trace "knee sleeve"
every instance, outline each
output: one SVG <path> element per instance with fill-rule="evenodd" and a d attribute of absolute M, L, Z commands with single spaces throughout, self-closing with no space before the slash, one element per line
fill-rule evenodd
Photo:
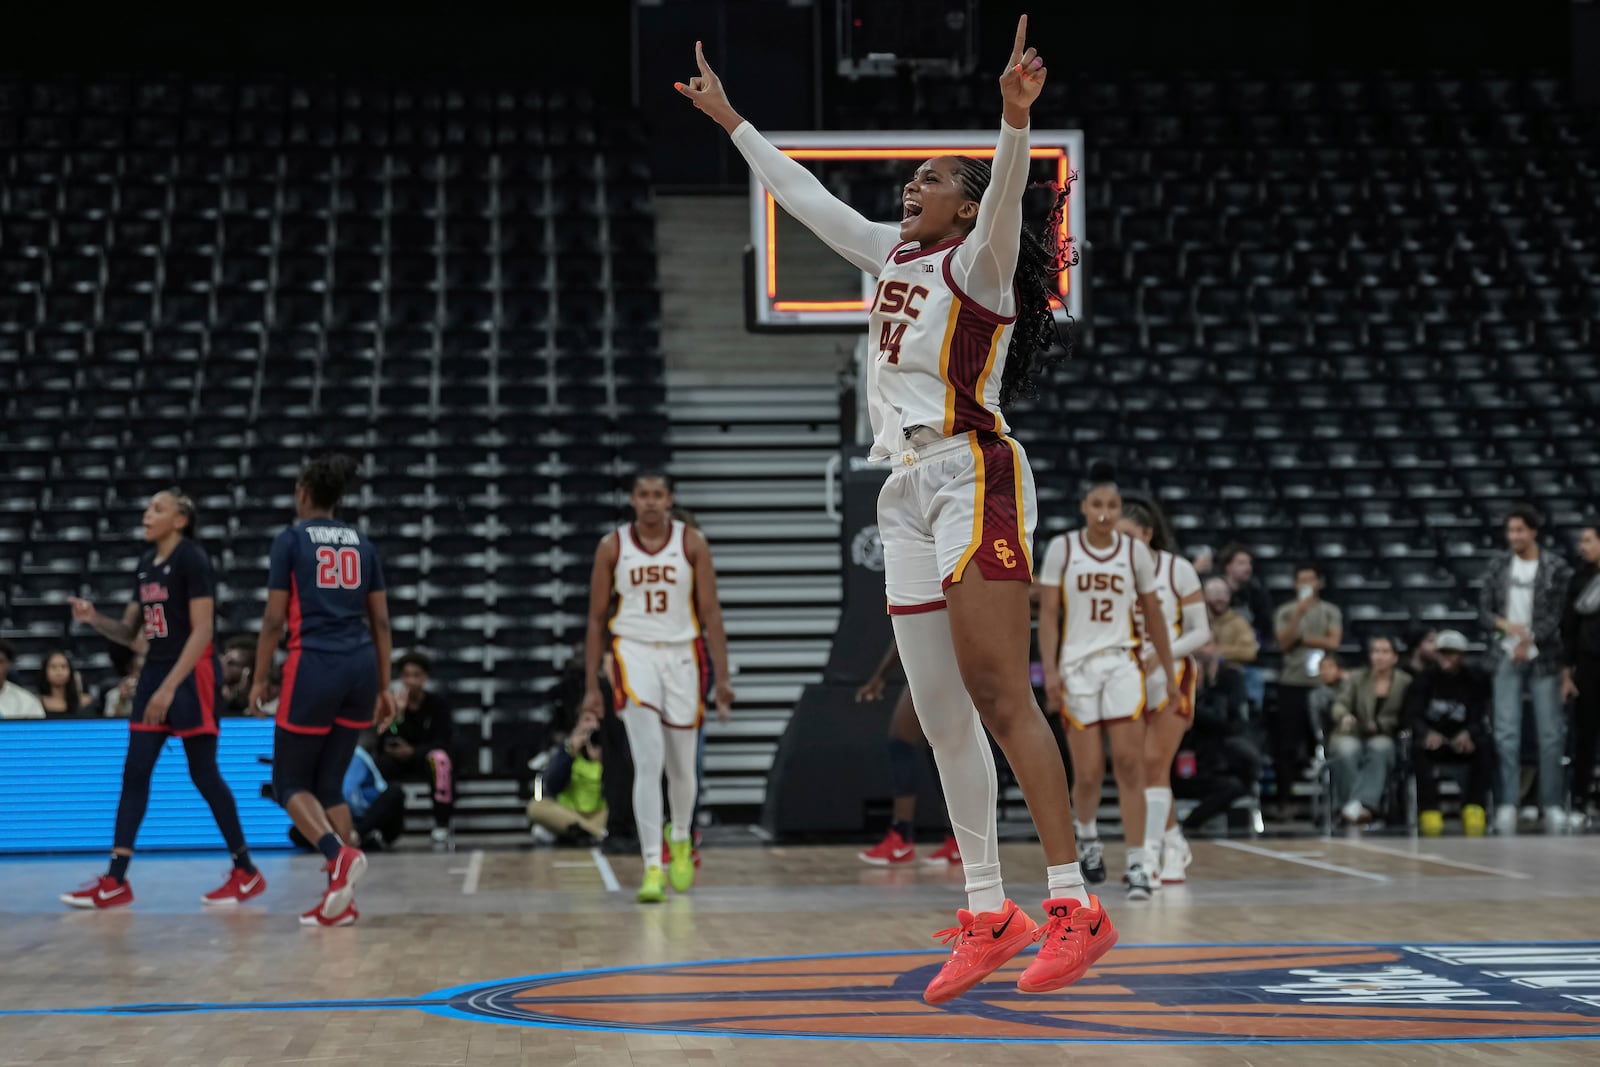
<path fill-rule="evenodd" d="M 432 749 L 427 754 L 427 759 L 431 769 L 434 801 L 444 803 L 453 802 L 453 767 L 449 753 L 442 749 Z"/>
<path fill-rule="evenodd" d="M 890 738 L 887 743 L 890 766 L 892 791 L 895 798 L 915 795 L 914 756 L 912 746 L 907 742 L 898 738 Z"/>

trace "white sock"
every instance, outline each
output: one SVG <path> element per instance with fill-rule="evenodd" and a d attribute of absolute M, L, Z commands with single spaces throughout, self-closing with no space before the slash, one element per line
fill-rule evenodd
<path fill-rule="evenodd" d="M 663 773 L 665 740 L 660 718 L 653 711 L 630 704 L 619 713 L 628 737 L 635 773 L 633 796 L 634 811 L 642 858 L 646 868 L 662 865 L 662 832 L 663 810 L 661 781 Z"/>
<path fill-rule="evenodd" d="M 968 909 L 975 914 L 1000 911 L 1004 907 L 1005 899 L 999 863 L 978 865 L 964 865 L 968 898 Z"/>
<path fill-rule="evenodd" d="M 1150 787 L 1144 790 L 1146 805 L 1146 819 L 1144 840 L 1146 852 L 1159 856 L 1161 840 L 1165 830 L 1172 803 L 1172 793 L 1170 788 Z"/>
<path fill-rule="evenodd" d="M 1073 899 L 1085 905 L 1089 904 L 1089 897 L 1078 863 L 1047 866 L 1048 899 Z"/>
<path fill-rule="evenodd" d="M 1174 846 L 1182 843 L 1185 839 L 1179 826 L 1174 826 L 1165 830 L 1163 837 L 1164 842 L 1170 846 Z"/>
<path fill-rule="evenodd" d="M 1074 826 L 1077 837 L 1081 839 L 1094 839 L 1098 838 L 1097 823 L 1096 819 L 1091 818 L 1088 822 L 1080 822 L 1074 819 Z"/>
<path fill-rule="evenodd" d="M 1145 848 L 1129 848 L 1127 852 L 1127 867 L 1129 871 L 1139 866 L 1147 871 L 1151 868 L 1150 859 Z"/>

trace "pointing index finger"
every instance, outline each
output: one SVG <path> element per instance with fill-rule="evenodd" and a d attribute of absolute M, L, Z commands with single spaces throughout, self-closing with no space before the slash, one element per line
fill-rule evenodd
<path fill-rule="evenodd" d="M 701 74 L 708 79 L 713 76 L 710 68 L 704 56 L 701 41 L 696 41 L 695 46 L 695 55 L 697 64 Z"/>
<path fill-rule="evenodd" d="M 1027 15 L 1023 14 L 1019 19 L 1012 53 L 1009 65 L 1015 65 L 1019 60 L 1026 46 Z"/>

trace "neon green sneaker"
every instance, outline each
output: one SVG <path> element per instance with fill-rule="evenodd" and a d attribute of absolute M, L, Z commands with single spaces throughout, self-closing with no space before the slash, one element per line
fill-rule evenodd
<path fill-rule="evenodd" d="M 636 898 L 639 903 L 661 903 L 665 897 L 665 878 L 661 866 L 649 866 L 645 871 L 642 883 Z"/>
<path fill-rule="evenodd" d="M 669 838 L 670 858 L 668 874 L 670 883 L 675 892 L 684 893 L 690 890 L 694 883 L 696 872 L 693 860 L 693 843 L 691 838 L 681 841 L 670 841 L 670 826 L 668 830 Z"/>

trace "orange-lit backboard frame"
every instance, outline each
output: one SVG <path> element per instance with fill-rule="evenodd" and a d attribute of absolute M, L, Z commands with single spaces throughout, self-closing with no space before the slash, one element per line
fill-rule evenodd
<path fill-rule="evenodd" d="M 797 329 L 863 326 L 876 281 L 869 275 L 862 275 L 862 297 L 852 300 L 805 300 L 794 294 L 779 300 L 776 217 L 779 209 L 769 192 L 752 172 L 750 179 L 750 210 L 755 323 L 759 326 Z M 764 134 L 774 145 L 799 162 L 900 160 L 907 164 L 907 171 L 922 160 L 941 155 L 968 155 L 985 158 L 993 155 L 996 136 L 966 131 L 867 131 L 778 132 Z M 1080 130 L 1031 130 L 1030 153 L 1034 160 L 1054 160 L 1054 180 L 1064 183 L 1072 172 L 1077 174 L 1060 228 L 1060 238 L 1072 238 L 1081 251 L 1085 232 L 1083 188 L 1083 136 Z M 1056 317 L 1064 323 L 1068 313 L 1081 319 L 1081 264 L 1074 264 L 1060 276 Z"/>

